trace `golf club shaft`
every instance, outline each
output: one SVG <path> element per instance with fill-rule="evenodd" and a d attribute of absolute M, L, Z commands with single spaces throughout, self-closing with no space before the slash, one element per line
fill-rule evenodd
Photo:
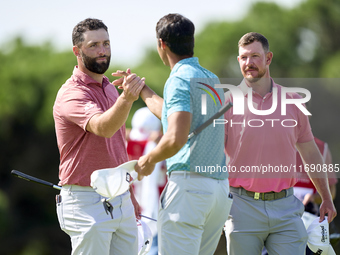
<path fill-rule="evenodd" d="M 54 184 L 50 182 L 45 181 L 35 177 L 28 175 L 16 170 L 12 170 L 11 173 L 11 174 L 15 176 L 23 179 L 27 181 L 31 181 L 36 183 L 51 187 L 58 190 L 61 190 L 61 187 Z"/>
<path fill-rule="evenodd" d="M 61 190 L 62 187 L 60 186 L 58 186 L 52 183 L 26 174 L 16 170 L 12 170 L 11 173 L 15 176 L 23 179 L 27 181 L 31 181 L 36 183 L 51 187 L 58 190 Z M 137 182 L 137 178 L 130 181 L 129 185 L 133 184 L 136 180 Z"/>
<path fill-rule="evenodd" d="M 212 123 L 213 123 L 214 119 L 217 119 L 230 109 L 233 105 L 230 101 L 229 103 L 225 105 L 216 113 L 205 122 L 188 135 L 188 139 L 191 139 L 193 136 L 198 134 L 199 133 L 208 126 Z"/>
<path fill-rule="evenodd" d="M 27 181 L 31 181 L 39 184 L 54 188 L 54 189 L 61 190 L 61 187 L 54 184 L 50 182 L 45 181 L 41 179 L 31 176 L 16 170 L 12 170 L 11 173 L 13 175 L 19 178 L 21 178 Z M 140 214 L 140 216 L 145 218 L 156 222 L 157 220 L 154 219 Z"/>
<path fill-rule="evenodd" d="M 138 215 L 140 216 L 147 219 L 157 222 L 157 220 L 143 215 L 141 214 Z"/>
<path fill-rule="evenodd" d="M 35 177 L 28 175 L 16 170 L 12 170 L 11 173 L 11 174 L 15 176 L 23 179 L 27 181 L 31 181 L 36 183 L 51 187 L 55 188 L 53 189 L 61 190 L 61 187 L 53 184 L 53 183 L 45 181 Z M 157 222 L 158 221 L 154 219 L 140 214 L 140 216 L 153 221 Z"/>

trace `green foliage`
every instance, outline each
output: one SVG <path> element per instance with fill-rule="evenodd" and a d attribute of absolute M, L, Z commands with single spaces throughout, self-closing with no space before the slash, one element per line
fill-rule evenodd
<path fill-rule="evenodd" d="M 1 225 L 0 242 L 3 254 L 70 254 L 70 240 L 59 228 L 55 213 L 53 198 L 55 191 L 10 177 L 10 170 L 15 168 L 49 181 L 57 182 L 59 156 L 56 145 L 52 109 L 57 92 L 61 85 L 71 76 L 76 60 L 71 50 L 66 52 L 57 52 L 49 42 L 39 46 L 28 45 L 20 38 L 16 38 L 3 45 L 0 51 L 0 170 L 0 221 Z M 255 3 L 245 18 L 235 22 L 211 22 L 195 37 L 195 56 L 199 57 L 201 64 L 222 78 L 242 78 L 237 61 L 238 49 L 238 41 L 243 34 L 254 31 L 264 34 L 268 38 L 274 57 L 270 68 L 272 78 L 328 78 L 306 86 L 312 93 L 312 116 L 311 121 L 315 135 L 327 141 L 333 153 L 333 163 L 340 163 L 340 139 L 338 134 L 340 127 L 340 121 L 338 117 L 340 106 L 339 68 L 340 64 L 340 0 L 307 0 L 294 9 L 284 9 L 272 3 Z M 147 49 L 145 58 L 140 65 L 132 67 L 132 71 L 146 78 L 146 83 L 159 95 L 163 95 L 163 87 L 170 72 L 169 68 L 162 63 L 155 48 Z M 131 117 L 136 110 L 145 105 L 141 99 L 134 103 L 126 127 L 130 127 Z M 121 68 L 112 66 L 106 74 L 112 81 L 111 73 Z"/>
<path fill-rule="evenodd" d="M 330 55 L 326 60 L 320 71 L 320 76 L 323 77 L 329 78 L 333 78 L 335 77 L 340 78 L 340 73 L 339 69 L 340 65 L 340 50 L 339 50 L 334 54 Z M 340 85 L 339 87 L 338 85 L 336 89 L 340 89 Z"/>
<path fill-rule="evenodd" d="M 50 248 L 46 247 L 46 243 L 45 243 L 40 240 L 32 240 L 25 248 L 22 252 L 21 255 L 43 255 L 48 253 Z"/>
<path fill-rule="evenodd" d="M 0 229 L 0 235 L 1 235 L 5 234 L 5 230 L 8 226 L 8 222 L 6 219 L 10 216 L 8 215 L 9 203 L 8 198 L 6 194 L 1 189 L 0 192 L 0 226 L 2 226 Z"/>
<path fill-rule="evenodd" d="M 145 77 L 146 79 L 145 81 L 147 85 L 159 95 L 162 96 L 163 94 L 163 88 L 167 78 L 170 73 L 170 68 L 164 65 L 158 55 L 157 50 L 148 49 L 146 56 L 142 64 L 136 67 L 132 68 L 132 72 L 137 73 L 141 77 Z M 130 114 L 126 123 L 126 125 L 129 129 L 131 126 L 131 120 L 135 111 L 144 106 L 146 104 L 140 99 L 133 104 Z"/>
<path fill-rule="evenodd" d="M 75 58 L 69 53 L 56 53 L 52 46 L 48 43 L 42 46 L 30 46 L 24 45 L 22 39 L 18 38 L 9 43 L 12 49 L 11 51 L 0 55 L 1 66 L 0 71 L 1 82 L 0 93 L 0 116 L 3 122 L 9 121 L 14 118 L 21 123 L 31 122 L 40 131 L 50 130 L 53 126 L 53 120 L 51 111 L 56 93 L 60 87 L 70 75 L 70 71 L 75 63 Z M 2 121 L 2 129 L 4 125 Z"/>

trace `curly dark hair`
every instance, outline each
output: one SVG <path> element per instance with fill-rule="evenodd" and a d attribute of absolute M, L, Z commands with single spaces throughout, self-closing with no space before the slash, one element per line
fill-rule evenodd
<path fill-rule="evenodd" d="M 92 30 L 105 29 L 108 33 L 108 29 L 106 25 L 100 20 L 98 19 L 88 18 L 78 23 L 74 28 L 72 34 L 72 41 L 74 46 L 80 46 L 83 41 L 84 41 L 84 37 L 83 35 L 86 31 L 90 30 L 91 32 Z"/>

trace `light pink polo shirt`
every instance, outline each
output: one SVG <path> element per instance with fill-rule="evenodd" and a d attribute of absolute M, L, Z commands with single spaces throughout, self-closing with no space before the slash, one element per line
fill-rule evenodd
<path fill-rule="evenodd" d="M 103 84 L 100 84 L 84 73 L 75 67 L 72 75 L 60 89 L 57 95 L 53 109 L 58 148 L 60 153 L 60 159 L 59 176 L 60 180 L 59 185 L 71 185 L 90 186 L 90 176 L 94 170 L 105 168 L 115 167 L 129 160 L 128 159 L 126 148 L 125 129 L 124 125 L 110 138 L 101 137 L 86 131 L 86 126 L 91 117 L 98 113 L 102 113 L 109 109 L 116 101 L 119 95 L 114 85 L 110 83 L 107 77 L 104 77 Z"/>
<path fill-rule="evenodd" d="M 226 125 L 226 143 L 227 165 L 229 169 L 229 176 L 230 186 L 237 187 L 242 187 L 247 190 L 255 192 L 268 192 L 273 191 L 277 192 L 294 186 L 296 182 L 296 174 L 295 170 L 296 166 L 296 143 L 303 143 L 313 140 L 313 136 L 309 122 L 308 117 L 301 112 L 294 104 L 287 104 L 287 115 L 281 115 L 281 86 L 276 84 L 272 80 L 273 88 L 278 88 L 278 102 L 276 110 L 271 115 L 254 115 L 248 108 L 248 87 L 244 81 L 237 87 L 241 89 L 244 95 L 244 115 L 233 115 L 232 111 L 228 111 L 225 115 L 225 119 L 229 121 Z M 273 99 L 273 92 L 268 93 L 263 97 L 256 92 L 252 92 L 254 108 L 258 110 L 266 110 L 271 108 Z M 286 98 L 301 98 L 297 93 L 288 93 Z M 226 103 L 233 100 L 231 93 L 226 92 Z"/>

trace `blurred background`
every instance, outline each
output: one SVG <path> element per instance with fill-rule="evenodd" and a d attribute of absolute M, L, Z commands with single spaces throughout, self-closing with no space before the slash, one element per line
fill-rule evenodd
<path fill-rule="evenodd" d="M 100 18 L 108 25 L 111 39 L 112 55 L 111 66 L 106 75 L 112 80 L 111 72 L 129 67 L 141 77 L 146 77 L 147 84 L 161 96 L 163 86 L 170 72 L 169 68 L 164 66 L 156 51 L 155 26 L 160 17 L 171 12 L 181 13 L 193 21 L 197 29 L 195 41 L 195 56 L 199 57 L 201 65 L 214 72 L 221 78 L 242 78 L 237 61 L 238 50 L 237 43 L 241 36 L 247 32 L 254 31 L 264 34 L 268 39 L 274 56 L 270 69 L 274 81 L 282 78 L 282 86 L 297 86 L 295 82 L 300 81 L 299 86 L 307 88 L 312 96 L 310 110 L 312 114 L 311 122 L 314 135 L 328 143 L 332 153 L 334 164 L 340 164 L 340 70 L 340 0 L 270 1 L 222 1 L 212 0 L 207 4 L 200 4 L 195 1 L 171 1 L 171 7 L 156 1 L 129 1 L 121 2 L 111 1 L 107 4 L 89 1 L 59 1 L 52 3 L 45 1 L 13 1 L 1 4 L 0 19 L 2 26 L 0 33 L 0 245 L 0 254 L 13 255 L 39 255 L 70 254 L 70 238 L 60 230 L 55 210 L 55 200 L 56 190 L 13 177 L 10 172 L 14 169 L 57 184 L 59 157 L 55 136 L 52 109 L 56 94 L 61 85 L 71 76 L 76 59 L 72 52 L 71 33 L 76 23 L 88 17 Z M 134 105 L 127 123 L 129 128 L 133 113 L 145 104 L 139 99 Z M 215 254 L 226 254 L 224 235 Z M 335 202 L 336 207 L 340 210 L 340 193 L 339 190 Z M 340 215 L 335 220 L 335 224 L 340 230 Z M 340 254 L 339 245 L 334 249 Z M 288 81 L 293 77 L 294 84 Z"/>

